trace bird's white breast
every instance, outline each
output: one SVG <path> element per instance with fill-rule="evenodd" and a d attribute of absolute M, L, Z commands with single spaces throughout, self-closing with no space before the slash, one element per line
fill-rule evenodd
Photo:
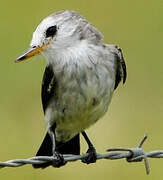
<path fill-rule="evenodd" d="M 103 47 L 90 46 L 90 47 L 83 45 L 83 48 L 80 47 L 80 51 L 76 48 L 62 54 L 60 58 L 55 55 L 55 59 L 50 56 L 52 62 L 56 80 L 57 86 L 54 93 L 55 95 L 46 111 L 46 121 L 48 128 L 52 126 L 56 122 L 56 135 L 58 141 L 67 141 L 73 137 L 73 136 L 87 128 L 98 120 L 107 110 L 113 93 L 115 82 L 115 61 L 113 56 L 107 52 L 101 50 Z"/>

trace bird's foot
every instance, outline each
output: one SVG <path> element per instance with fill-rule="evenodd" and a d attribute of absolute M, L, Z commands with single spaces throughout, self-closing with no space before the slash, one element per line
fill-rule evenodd
<path fill-rule="evenodd" d="M 87 150 L 88 156 L 82 159 L 82 162 L 87 164 L 94 163 L 96 162 L 97 158 L 96 153 L 96 149 L 92 146 L 93 147 L 89 147 L 88 152 Z"/>
<path fill-rule="evenodd" d="M 56 157 L 56 160 L 54 160 L 52 166 L 58 168 L 65 165 L 66 163 L 64 159 L 63 155 L 55 151 L 53 154 L 54 157 Z"/>

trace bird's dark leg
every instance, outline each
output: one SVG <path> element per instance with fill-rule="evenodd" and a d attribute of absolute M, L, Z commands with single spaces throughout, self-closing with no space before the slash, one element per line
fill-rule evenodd
<path fill-rule="evenodd" d="M 66 164 L 66 162 L 64 160 L 63 155 L 58 152 L 57 153 L 56 144 L 56 139 L 55 130 L 52 128 L 50 128 L 48 132 L 51 138 L 52 142 L 52 152 L 53 156 L 57 158 L 57 160 L 52 163 L 54 164 L 51 164 L 55 167 L 59 167 L 58 168 Z"/>
<path fill-rule="evenodd" d="M 82 160 L 82 162 L 87 164 L 94 163 L 95 163 L 97 159 L 96 154 L 96 149 L 95 148 L 89 139 L 86 133 L 83 131 L 82 134 L 88 145 L 88 149 L 87 152 L 89 155 L 85 158 Z"/>

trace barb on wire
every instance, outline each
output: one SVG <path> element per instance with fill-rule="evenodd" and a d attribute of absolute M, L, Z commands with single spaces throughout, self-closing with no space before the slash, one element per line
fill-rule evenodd
<path fill-rule="evenodd" d="M 125 158 L 127 161 L 128 162 L 139 162 L 143 160 L 144 160 L 146 171 L 147 174 L 151 173 L 150 172 L 148 158 L 163 158 L 163 150 L 158 150 L 146 153 L 142 148 L 143 143 L 144 143 L 147 138 L 147 135 L 145 135 L 139 144 L 136 148 L 111 148 L 107 150 L 110 153 L 102 154 L 96 153 L 97 159 L 97 160 L 102 159 L 108 159 L 113 160 Z M 11 160 L 4 162 L 0 162 L 0 168 L 9 167 L 18 167 L 22 166 L 26 164 L 41 164 L 49 162 L 53 162 L 57 161 L 57 158 L 54 156 L 36 156 L 38 157 L 34 157 L 26 159 L 21 159 Z M 88 156 L 88 153 L 81 155 L 63 155 L 65 162 L 70 162 L 80 160 Z M 115 152 L 115 151 L 119 151 L 120 152 Z"/>

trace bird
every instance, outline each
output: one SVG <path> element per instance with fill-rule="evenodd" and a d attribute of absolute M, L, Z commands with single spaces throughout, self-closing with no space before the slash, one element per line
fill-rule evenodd
<path fill-rule="evenodd" d="M 88 156 L 82 159 L 82 162 L 88 164 L 96 162 L 97 156 L 96 149 L 91 141 L 85 132 L 88 128 L 99 120 L 107 111 L 114 92 L 121 80 L 125 84 L 127 75 L 125 62 L 121 48 L 119 46 L 112 44 L 105 44 L 103 41 L 103 36 L 99 30 L 90 23 L 78 12 L 70 10 L 64 10 L 54 13 L 43 19 L 34 32 L 29 49 L 15 60 L 15 62 L 20 62 L 30 58 L 30 57 L 41 54 L 47 61 L 47 63 L 43 77 L 41 93 L 42 103 L 47 130 L 45 137 L 36 155 L 37 156 L 54 156 L 58 159 L 54 162 L 38 164 L 33 165 L 34 168 L 45 168 L 49 166 L 58 167 L 63 167 L 66 163 L 64 160 L 63 155 L 67 154 L 78 155 L 80 154 L 80 134 L 84 137 L 88 146 Z"/>

